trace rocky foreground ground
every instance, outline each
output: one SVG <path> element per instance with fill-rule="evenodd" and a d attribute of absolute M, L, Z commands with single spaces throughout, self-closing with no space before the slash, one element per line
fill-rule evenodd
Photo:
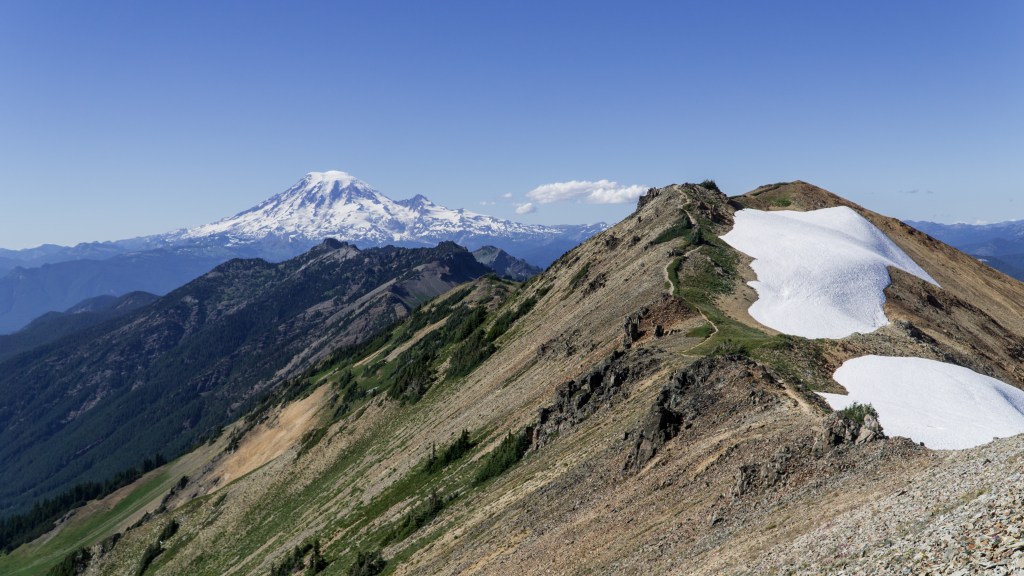
<path fill-rule="evenodd" d="M 837 516 L 822 529 L 805 535 L 772 551 L 750 569 L 751 573 L 798 574 L 912 574 L 917 575 L 1024 574 L 1024 436 L 1018 436 L 972 450 L 939 452 L 933 465 L 924 468 L 893 493 L 882 495 L 872 504 Z"/>

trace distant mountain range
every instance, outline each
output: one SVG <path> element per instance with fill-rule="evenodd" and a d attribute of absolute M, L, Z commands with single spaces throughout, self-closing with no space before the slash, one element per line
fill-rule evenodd
<path fill-rule="evenodd" d="M 66 310 L 85 299 L 101 295 L 119 296 L 135 290 L 164 294 L 232 258 L 260 258 L 275 262 L 295 257 L 329 237 L 364 248 L 391 245 L 406 247 L 428 247 L 450 240 L 473 251 L 490 245 L 541 268 L 607 226 L 603 224 L 552 226 L 528 225 L 438 205 L 421 195 L 395 201 L 344 171 L 311 172 L 289 189 L 248 210 L 214 223 L 164 234 L 116 241 L 85 243 L 72 247 L 48 245 L 22 250 L 0 250 L 0 334 L 16 331 L 46 312 Z"/>
<path fill-rule="evenodd" d="M 912 226 L 970 255 L 1003 272 L 1020 280 L 1024 280 L 1024 221 L 1011 221 L 999 223 L 978 225 L 966 224 L 945 224 L 922 221 L 906 221 Z"/>
<path fill-rule="evenodd" d="M 88 299 L 63 312 L 47 312 L 14 334 L 0 335 L 0 362 L 15 355 L 52 342 L 79 331 L 132 312 L 149 304 L 158 299 L 155 295 L 144 292 L 132 292 L 119 297 L 111 296 L 100 296 Z"/>
<path fill-rule="evenodd" d="M 64 337 L 23 345 L 27 350 L 0 361 L 0 389 L 5 397 L 0 407 L 0 515 L 61 491 L 74 482 L 100 481 L 157 453 L 176 454 L 235 418 L 280 382 L 295 376 L 331 352 L 360 343 L 439 294 L 490 272 L 467 251 L 451 242 L 418 249 L 388 247 L 363 250 L 329 239 L 299 257 L 275 264 L 256 259 L 234 259 L 161 298 L 143 294 L 85 304 L 78 314 L 105 314 L 84 328 L 74 321 L 76 312 L 41 318 L 13 338 L 35 333 L 36 323 L 46 322 Z"/>

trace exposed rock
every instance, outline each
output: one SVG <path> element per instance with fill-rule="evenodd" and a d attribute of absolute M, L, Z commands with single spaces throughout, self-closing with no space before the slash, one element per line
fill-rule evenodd
<path fill-rule="evenodd" d="M 863 423 L 859 423 L 854 420 L 843 417 L 839 412 L 834 412 L 825 416 L 822 422 L 822 429 L 815 441 L 815 450 L 818 454 L 822 451 L 846 444 L 862 444 L 886 438 L 881 425 L 873 415 L 869 414 L 865 415 Z"/>
<path fill-rule="evenodd" d="M 863 425 L 861 425 L 860 430 L 854 444 L 862 444 L 885 438 L 881 425 L 873 415 L 869 414 L 865 416 Z"/>
<path fill-rule="evenodd" d="M 583 296 L 587 296 L 605 286 L 607 281 L 607 273 L 602 272 L 593 279 L 587 282 L 583 291 Z"/>
<path fill-rule="evenodd" d="M 555 338 L 545 342 L 537 347 L 537 358 L 544 358 L 550 355 L 569 357 L 576 354 L 581 336 L 579 330 L 573 330 L 561 334 Z"/>
<path fill-rule="evenodd" d="M 920 330 L 912 322 L 905 320 L 897 320 L 892 324 L 914 341 L 928 345 L 932 345 L 937 344 L 935 340 Z"/>
<path fill-rule="evenodd" d="M 637 207 L 635 212 L 639 212 L 649 203 L 656 198 L 661 194 L 661 190 L 654 188 L 650 188 L 647 193 L 642 196 L 638 197 Z M 638 215 L 638 223 L 640 222 L 640 218 Z"/>
<path fill-rule="evenodd" d="M 837 413 L 831 413 L 824 418 L 822 424 L 823 429 L 818 438 L 821 442 L 816 442 L 816 445 L 829 448 L 845 444 L 853 443 L 859 434 L 859 426 L 854 422 L 848 419 L 843 418 Z"/>
<path fill-rule="evenodd" d="M 695 313 L 684 302 L 678 298 L 665 294 L 657 301 L 647 306 L 642 307 L 635 312 L 625 317 L 623 321 L 623 346 L 628 348 L 649 334 L 656 338 L 664 337 L 670 331 L 665 327 L 676 324 Z"/>
<path fill-rule="evenodd" d="M 732 492 L 732 497 L 737 498 L 752 491 L 756 488 L 766 489 L 785 481 L 788 472 L 787 466 L 793 455 L 792 449 L 788 446 L 781 446 L 767 462 L 741 465 L 737 474 L 737 481 Z"/>
<path fill-rule="evenodd" d="M 117 532 L 112 535 L 102 540 L 98 546 L 98 552 L 100 557 L 104 556 L 113 550 L 122 536 L 121 532 Z"/>
<path fill-rule="evenodd" d="M 538 409 L 538 421 L 533 433 L 533 447 L 540 448 L 552 437 L 580 423 L 602 407 L 628 395 L 627 385 L 654 372 L 660 364 L 651 351 L 643 348 L 628 352 L 619 349 L 585 374 L 573 380 L 568 380 L 557 387 L 555 403 Z"/>
<path fill-rule="evenodd" d="M 649 312 L 649 308 L 645 307 L 628 316 L 624 320 L 623 329 L 624 331 L 623 346 L 629 348 L 634 342 L 640 338 L 640 322 Z"/>
<path fill-rule="evenodd" d="M 653 458 L 664 444 L 692 425 L 699 417 L 714 411 L 718 404 L 741 404 L 764 407 L 778 402 L 777 393 L 782 388 L 764 366 L 753 360 L 740 356 L 702 358 L 689 367 L 671 376 L 667 385 L 662 389 L 650 410 L 635 430 L 627 435 L 629 446 L 623 470 L 637 472 Z M 720 410 L 726 413 L 734 408 L 730 407 Z"/>

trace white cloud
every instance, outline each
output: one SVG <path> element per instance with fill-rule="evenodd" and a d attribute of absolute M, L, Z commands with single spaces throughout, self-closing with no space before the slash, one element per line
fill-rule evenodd
<path fill-rule="evenodd" d="M 632 201 L 647 192 L 647 187 L 639 185 L 626 186 L 605 179 L 597 181 L 577 181 L 559 182 L 541 185 L 525 194 L 531 199 L 541 204 L 570 200 L 576 200 L 593 204 L 616 204 Z"/>
<path fill-rule="evenodd" d="M 536 206 L 532 203 L 528 202 L 526 203 L 517 205 L 515 210 L 517 214 L 528 214 L 536 211 Z"/>
<path fill-rule="evenodd" d="M 480 205 L 485 206 L 492 206 L 496 204 L 496 203 L 497 202 L 484 200 L 485 201 L 480 201 Z"/>
<path fill-rule="evenodd" d="M 511 192 L 507 192 L 502 195 L 502 198 L 508 199 L 512 198 L 513 194 Z"/>

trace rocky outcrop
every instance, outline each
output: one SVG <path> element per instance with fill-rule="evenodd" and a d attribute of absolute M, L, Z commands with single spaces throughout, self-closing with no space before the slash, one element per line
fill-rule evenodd
<path fill-rule="evenodd" d="M 637 206 L 635 212 L 639 212 L 649 203 L 659 196 L 661 192 L 658 188 L 650 188 L 647 193 L 642 196 L 638 198 Z"/>
<path fill-rule="evenodd" d="M 777 403 L 781 386 L 765 367 L 756 361 L 741 356 L 704 357 L 684 370 L 673 374 L 638 427 L 626 435 L 627 453 L 623 469 L 630 472 L 639 471 L 655 456 L 665 443 L 691 427 L 701 418 L 711 421 L 730 417 L 740 406 L 765 407 Z"/>
<path fill-rule="evenodd" d="M 788 446 L 782 446 L 765 462 L 741 465 L 738 471 L 736 483 L 732 492 L 732 497 L 737 498 L 757 489 L 766 489 L 785 481 L 788 473 L 788 465 L 794 454 L 792 449 Z"/>
<path fill-rule="evenodd" d="M 582 336 L 579 330 L 573 330 L 564 332 L 556 337 L 541 344 L 537 348 L 536 355 L 538 359 L 553 357 L 569 357 L 575 355 L 579 349 L 582 342 Z"/>
<path fill-rule="evenodd" d="M 623 328 L 624 333 L 623 338 L 623 346 L 629 348 L 640 336 L 640 323 L 644 316 L 650 311 L 645 307 L 635 313 L 628 316 L 624 319 Z"/>
<path fill-rule="evenodd" d="M 577 425 L 602 407 L 628 395 L 627 385 L 648 376 L 658 369 L 659 363 L 652 352 L 646 349 L 639 349 L 634 351 L 617 350 L 602 362 L 580 377 L 565 382 L 557 387 L 555 402 L 538 410 L 538 420 L 533 432 L 533 448 L 540 448 L 553 437 Z"/>
<path fill-rule="evenodd" d="M 815 451 L 819 453 L 832 448 L 846 444 L 858 445 L 886 438 L 881 426 L 876 417 L 871 414 L 865 415 L 862 423 L 842 415 L 837 411 L 826 416 L 823 420 L 822 429 L 815 442 Z"/>
<path fill-rule="evenodd" d="M 648 306 L 643 306 L 635 312 L 625 317 L 623 321 L 623 346 L 629 348 L 636 342 L 648 336 L 656 338 L 661 338 L 670 332 L 670 327 L 695 314 L 682 300 L 666 294 L 659 300 Z"/>

